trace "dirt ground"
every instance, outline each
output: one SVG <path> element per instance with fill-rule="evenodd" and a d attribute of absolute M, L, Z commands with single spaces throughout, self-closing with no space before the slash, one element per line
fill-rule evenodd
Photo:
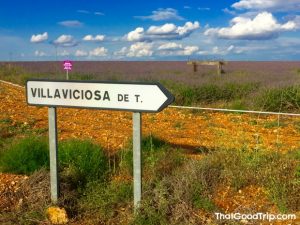
<path fill-rule="evenodd" d="M 249 147 L 253 149 L 258 148 L 262 148 L 270 150 L 282 151 L 295 150 L 300 146 L 300 117 L 275 116 L 223 113 L 184 110 L 171 108 L 168 108 L 157 114 L 145 113 L 142 117 L 143 121 L 142 128 L 144 136 L 151 134 L 160 138 L 173 145 L 180 146 L 186 148 L 199 148 L 212 149 L 220 147 L 233 148 Z M 71 138 L 91 139 L 101 145 L 109 151 L 115 151 L 125 146 L 132 136 L 132 113 L 128 112 L 62 108 L 58 108 L 58 136 L 59 140 Z M 48 112 L 46 107 L 27 106 L 24 89 L 6 84 L 0 83 L 0 121 L 11 120 L 13 125 L 17 125 L 16 124 L 38 130 L 42 132 L 47 132 L 48 122 Z"/>

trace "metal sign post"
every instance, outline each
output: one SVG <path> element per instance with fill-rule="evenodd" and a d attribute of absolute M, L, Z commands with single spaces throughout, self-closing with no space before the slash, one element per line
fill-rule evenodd
<path fill-rule="evenodd" d="M 142 132 L 141 127 L 142 120 L 140 112 L 134 112 L 133 115 L 133 169 L 134 189 L 134 208 L 135 212 L 139 207 L 141 199 L 142 187 L 142 178 L 141 157 L 141 136 Z"/>
<path fill-rule="evenodd" d="M 142 121 L 141 116 L 141 112 L 158 112 L 162 110 L 174 101 L 174 96 L 159 83 L 145 83 L 123 82 L 105 82 L 77 81 L 39 80 L 31 79 L 26 82 L 26 96 L 28 105 L 45 106 L 49 106 L 49 136 L 50 158 L 51 199 L 53 203 L 57 203 L 59 194 L 58 168 L 57 151 L 57 138 L 56 107 L 72 107 L 116 110 L 129 111 L 133 112 L 133 165 L 134 169 L 133 173 L 134 187 L 134 209 L 136 213 L 140 205 L 142 190 L 141 144 L 141 125 Z"/>
<path fill-rule="evenodd" d="M 56 108 L 54 107 L 49 107 L 48 109 L 48 113 L 49 133 L 49 141 L 50 161 L 50 181 L 51 197 L 51 201 L 56 204 L 58 200 L 59 194 L 59 190 L 58 169 L 58 159 L 57 152 L 58 154 L 57 147 L 57 123 Z"/>

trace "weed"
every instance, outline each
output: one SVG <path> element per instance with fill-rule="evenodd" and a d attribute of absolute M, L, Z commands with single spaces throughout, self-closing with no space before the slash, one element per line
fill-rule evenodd
<path fill-rule="evenodd" d="M 120 74 L 116 74 L 112 73 L 108 78 L 107 80 L 109 81 L 116 82 L 120 80 L 119 75 L 120 77 Z"/>
<path fill-rule="evenodd" d="M 300 87 L 298 86 L 288 86 L 290 87 L 278 88 L 270 89 L 266 89 L 256 100 L 256 105 L 261 108 L 265 110 L 278 112 L 283 111 L 285 111 L 300 110 Z"/>
<path fill-rule="evenodd" d="M 300 121 L 296 121 L 295 120 L 294 125 L 298 132 L 300 132 Z"/>
<path fill-rule="evenodd" d="M 184 123 L 182 122 L 176 122 L 173 126 L 174 128 L 179 130 L 182 129 L 183 129 L 184 125 Z"/>
<path fill-rule="evenodd" d="M 1 119 L 0 122 L 0 123 L 5 124 L 11 124 L 13 121 L 9 118 L 3 118 L 5 119 Z"/>
<path fill-rule="evenodd" d="M 249 121 L 249 124 L 253 126 L 258 125 L 258 124 L 257 120 L 252 119 L 252 120 Z"/>
<path fill-rule="evenodd" d="M 13 124 L 11 120 L 3 120 L 1 124 L 0 122 L 0 137 L 3 138 L 9 138 L 21 133 L 29 133 L 29 129 L 31 127 L 27 125 L 29 124 L 20 123 L 18 122 Z"/>
<path fill-rule="evenodd" d="M 239 99 L 234 101 L 233 101 L 229 107 L 232 109 L 237 110 L 246 110 L 247 108 L 245 101 L 241 99 Z"/>
<path fill-rule="evenodd" d="M 201 146 L 199 147 L 194 150 L 196 152 L 194 153 L 203 154 L 209 153 L 210 149 L 204 146 Z"/>
<path fill-rule="evenodd" d="M 102 148 L 94 144 L 89 141 L 75 140 L 69 140 L 64 142 L 59 145 L 59 155 L 60 165 L 62 169 L 63 176 L 70 180 L 70 182 L 76 186 L 84 186 L 88 182 L 96 180 L 104 181 L 107 177 L 108 173 L 108 159 L 104 152 Z"/>
<path fill-rule="evenodd" d="M 254 151 L 254 152 L 247 150 L 242 151 L 236 150 L 218 150 L 211 154 L 207 155 L 200 163 L 200 169 L 199 173 L 205 174 L 204 180 L 207 185 L 203 187 L 203 190 L 213 189 L 221 184 L 230 186 L 237 190 L 250 185 L 259 185 L 267 189 L 271 200 L 279 207 L 281 211 L 285 211 L 298 210 L 300 200 L 296 193 L 300 191 L 300 187 L 296 185 L 299 181 L 299 177 L 297 177 L 297 160 L 297 156 L 291 155 L 285 155 L 278 153 L 273 153 L 261 151 Z"/>
<path fill-rule="evenodd" d="M 76 194 L 60 203 L 70 210 L 71 215 L 79 215 L 83 218 L 88 218 L 88 224 L 186 224 L 208 223 L 193 213 L 199 209 L 208 213 L 218 210 L 211 196 L 221 187 L 231 186 L 236 191 L 251 185 L 263 187 L 268 194 L 271 201 L 277 205 L 281 212 L 289 212 L 298 211 L 300 203 L 299 194 L 300 173 L 299 164 L 300 155 L 298 151 L 284 154 L 268 152 L 262 150 L 252 151 L 245 149 L 238 150 L 218 149 L 202 149 L 198 151 L 206 153 L 201 160 L 186 160 L 178 149 L 173 148 L 162 140 L 150 136 L 142 139 L 143 153 L 143 197 L 139 211 L 133 218 L 132 199 L 133 188 L 131 179 L 123 179 L 122 175 L 132 166 L 132 152 L 124 150 L 119 159 L 118 173 L 113 176 L 105 176 L 106 182 L 103 182 L 103 170 L 103 163 L 96 164 L 101 161 L 103 152 L 98 146 L 86 141 L 69 141 L 63 143 L 64 147 L 59 148 L 63 182 L 67 182 L 68 185 L 79 184 L 81 188 L 75 188 Z M 18 218 L 14 217 L 10 220 L 18 223 L 25 218 L 39 221 L 44 218 L 39 216 L 39 211 L 29 207 L 25 209 L 28 214 L 23 212 Z M 4 214 L 5 218 L 11 214 Z M 87 169 L 88 166 L 95 169 Z"/>
<path fill-rule="evenodd" d="M 190 105 L 198 103 L 212 103 L 218 101 L 226 101 L 239 100 L 247 96 L 255 91 L 259 88 L 259 84 L 255 83 L 247 83 L 243 84 L 233 83 L 226 83 L 222 85 L 212 84 L 214 83 L 203 84 L 200 86 L 189 86 L 178 84 L 173 84 L 168 81 L 167 85 L 175 96 L 175 102 L 180 105 Z"/>
<path fill-rule="evenodd" d="M 19 174 L 30 174 L 39 169 L 43 167 L 48 167 L 49 163 L 48 150 L 47 140 L 43 137 L 27 137 L 14 143 L 2 152 L 0 160 L 1 164 L 1 172 L 7 172 Z"/>
<path fill-rule="evenodd" d="M 183 162 L 183 158 L 179 149 L 174 149 L 162 140 L 150 135 L 142 139 L 141 147 L 142 151 L 142 160 L 144 175 L 150 179 L 154 179 L 158 178 L 162 176 L 166 176 L 167 174 L 172 173 L 173 169 L 175 168 Z M 120 152 L 120 172 L 131 175 L 133 172 L 133 161 L 132 144 L 131 142 L 127 148 Z"/>
<path fill-rule="evenodd" d="M 203 209 L 204 210 L 209 212 L 213 212 L 214 211 L 216 207 L 212 201 L 208 198 L 203 197 L 200 195 L 198 196 L 194 196 L 193 204 L 195 208 Z"/>
<path fill-rule="evenodd" d="M 101 182 L 92 182 L 88 183 L 84 192 L 83 191 L 83 196 L 79 201 L 79 210 L 87 216 L 93 216 L 93 222 L 99 224 L 100 222 L 105 223 L 115 217 L 119 216 L 120 209 L 127 207 L 132 201 L 132 192 L 133 194 L 132 182 L 126 182 L 112 181 L 106 185 Z"/>
<path fill-rule="evenodd" d="M 155 116 L 152 115 L 149 119 L 150 124 L 151 123 L 155 123 L 156 120 Z"/>
<path fill-rule="evenodd" d="M 279 125 L 277 120 L 275 121 L 266 122 L 263 126 L 265 127 L 263 128 L 268 128 L 283 127 L 287 125 L 284 123 L 279 123 Z"/>
<path fill-rule="evenodd" d="M 93 80 L 95 79 L 93 75 L 89 74 L 71 73 L 73 74 L 69 74 L 71 80 L 85 80 L 83 81 Z"/>
<path fill-rule="evenodd" d="M 44 212 L 40 210 L 41 211 L 35 210 L 28 210 L 30 211 L 15 212 L 1 213 L 0 211 L 0 222 L 1 224 L 10 225 L 20 224 L 25 225 L 29 225 L 42 224 L 46 222 L 47 221 Z"/>
<path fill-rule="evenodd" d="M 0 79 L 15 83 L 22 84 L 24 85 L 27 79 L 31 77 L 33 77 L 33 75 L 25 73 L 22 68 L 15 65 L 9 64 L 4 64 L 0 65 Z M 36 75 L 35 77 L 37 77 Z"/>
<path fill-rule="evenodd" d="M 48 128 L 38 128 L 34 130 L 34 133 L 38 135 L 40 135 L 48 132 Z"/>

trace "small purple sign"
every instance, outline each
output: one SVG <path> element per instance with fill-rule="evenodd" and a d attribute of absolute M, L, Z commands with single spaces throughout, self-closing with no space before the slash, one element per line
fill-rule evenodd
<path fill-rule="evenodd" d="M 68 70 L 66 71 L 71 70 L 72 70 L 72 62 L 69 60 L 65 60 L 63 64 L 64 70 Z"/>

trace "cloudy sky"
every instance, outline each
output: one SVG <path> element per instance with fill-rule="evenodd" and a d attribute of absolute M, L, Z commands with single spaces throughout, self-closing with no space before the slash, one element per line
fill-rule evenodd
<path fill-rule="evenodd" d="M 300 0 L 237 0 L 217 1 L 183 0 L 121 1 L 112 0 L 108 1 L 92 0 L 87 1 L 69 0 L 60 1 L 56 0 L 47 1 L 29 0 L 23 1 L 9 0 L 11 1 L 1 0 L 0 15 L 0 61 L 15 60 L 62 60 L 66 59 L 77 60 L 186 60 L 190 58 L 197 59 L 254 60 L 300 60 Z"/>

